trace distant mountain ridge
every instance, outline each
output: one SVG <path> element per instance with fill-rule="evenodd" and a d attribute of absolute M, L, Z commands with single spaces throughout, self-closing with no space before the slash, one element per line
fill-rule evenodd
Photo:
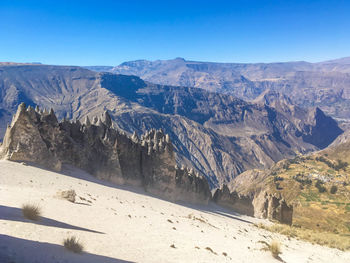
<path fill-rule="evenodd" d="M 350 127 L 350 57 L 340 59 L 327 61 L 318 63 L 311 63 L 302 61 L 298 62 L 256 63 L 226 63 L 204 62 L 188 61 L 182 58 L 178 58 L 171 60 L 158 60 L 154 61 L 140 60 L 125 62 L 113 68 L 106 69 L 105 71 L 121 74 L 138 76 L 147 81 L 158 84 L 201 88 L 206 90 L 233 95 L 244 100 L 251 100 L 255 99 L 267 89 L 272 90 L 286 95 L 292 100 L 294 104 L 304 107 L 318 107 L 333 117 L 344 122 L 344 127 Z"/>

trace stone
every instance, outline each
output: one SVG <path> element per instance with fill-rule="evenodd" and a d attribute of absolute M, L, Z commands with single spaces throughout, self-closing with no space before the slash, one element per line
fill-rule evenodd
<path fill-rule="evenodd" d="M 61 191 L 60 194 L 61 197 L 73 203 L 75 202 L 76 194 L 75 190 L 69 190 L 65 191 Z"/>

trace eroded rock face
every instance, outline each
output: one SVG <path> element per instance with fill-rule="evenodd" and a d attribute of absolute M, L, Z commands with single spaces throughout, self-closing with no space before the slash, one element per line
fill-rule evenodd
<path fill-rule="evenodd" d="M 7 159 L 15 161 L 27 161 L 37 163 L 50 168 L 50 169 L 58 171 L 61 169 L 61 162 L 50 149 L 44 139 L 41 135 L 36 123 L 40 120 L 40 115 L 34 111 L 33 107 L 26 108 L 24 104 L 21 104 L 18 108 L 17 112 L 12 121 L 12 126 L 9 126 L 5 134 L 2 147 L 1 156 Z"/>
<path fill-rule="evenodd" d="M 266 218 L 272 220 L 276 220 L 282 223 L 291 225 L 293 216 L 293 206 L 287 204 L 285 200 L 280 196 L 268 194 L 266 191 L 262 191 L 248 195 L 243 195 L 239 194 L 235 191 L 230 191 L 228 187 L 225 184 L 222 188 L 217 190 L 214 195 L 213 200 L 218 204 L 231 209 L 241 214 L 252 216 L 259 218 Z"/>
<path fill-rule="evenodd" d="M 87 118 L 83 124 L 78 121 L 72 122 L 65 119 L 59 123 L 53 111 L 41 111 L 37 108 L 27 107 L 22 103 L 18 108 L 17 112 L 6 132 L 0 154 L 1 158 L 16 161 L 23 161 L 35 163 L 56 171 L 61 170 L 62 164 L 70 164 L 82 169 L 101 179 L 108 180 L 115 183 L 142 186 L 147 191 L 156 195 L 172 200 L 190 201 L 196 203 L 207 203 L 211 197 L 207 180 L 201 176 L 196 176 L 187 169 L 183 170 L 176 169 L 175 157 L 172 144 L 169 137 L 161 130 L 154 130 L 149 131 L 139 139 L 136 133 L 129 137 L 113 128 L 111 118 L 107 111 L 103 114 L 102 119 L 96 118 L 91 121 Z"/>
<path fill-rule="evenodd" d="M 193 171 L 193 169 L 188 169 L 183 167 L 178 169 L 176 166 L 176 175 L 175 180 L 179 195 L 183 196 L 183 199 L 191 201 L 199 197 L 200 200 L 204 200 L 209 201 L 211 198 L 211 193 L 207 181 L 204 177 Z"/>

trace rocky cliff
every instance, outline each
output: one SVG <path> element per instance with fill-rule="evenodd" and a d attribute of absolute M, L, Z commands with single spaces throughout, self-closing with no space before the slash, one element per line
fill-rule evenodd
<path fill-rule="evenodd" d="M 230 191 L 226 184 L 221 189 L 217 189 L 212 199 L 218 204 L 231 209 L 241 214 L 252 216 L 259 218 L 267 218 L 271 220 L 276 220 L 282 223 L 291 225 L 293 221 L 293 205 L 289 204 L 278 194 L 270 194 L 262 190 L 248 195 L 238 194 L 237 191 Z"/>
<path fill-rule="evenodd" d="M 207 203 L 211 196 L 207 180 L 190 170 L 176 167 L 175 157 L 172 144 L 169 137 L 161 130 L 151 130 L 139 138 L 136 133 L 129 137 L 123 133 L 113 128 L 112 121 L 107 111 L 101 118 L 94 118 L 91 122 L 88 117 L 83 124 L 78 121 L 71 122 L 65 119 L 59 123 L 53 110 L 47 111 L 42 111 L 29 105 L 28 109 L 23 102 L 19 107 L 12 121 L 6 132 L 1 150 L 1 157 L 9 160 L 30 162 L 41 165 L 47 168 L 60 171 L 63 164 L 73 165 L 87 171 L 99 178 L 119 184 L 125 184 L 141 186 L 147 191 L 161 197 L 175 201 L 179 200 L 197 203 Z"/>

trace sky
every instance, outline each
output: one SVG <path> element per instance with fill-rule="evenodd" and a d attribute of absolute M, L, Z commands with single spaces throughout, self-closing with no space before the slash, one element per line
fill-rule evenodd
<path fill-rule="evenodd" d="M 204 61 L 253 63 L 258 62 L 303 61 L 315 62 L 350 56 L 350 0 L 233 0 L 229 1 L 213 0 L 140 1 L 130 0 L 118 1 L 98 0 L 50 0 L 44 1 L 30 0 L 0 0 L 0 61 L 25 62 L 37 62 L 60 65 L 117 65 L 126 61 L 142 59 L 154 60 L 181 57 L 187 60 Z"/>

